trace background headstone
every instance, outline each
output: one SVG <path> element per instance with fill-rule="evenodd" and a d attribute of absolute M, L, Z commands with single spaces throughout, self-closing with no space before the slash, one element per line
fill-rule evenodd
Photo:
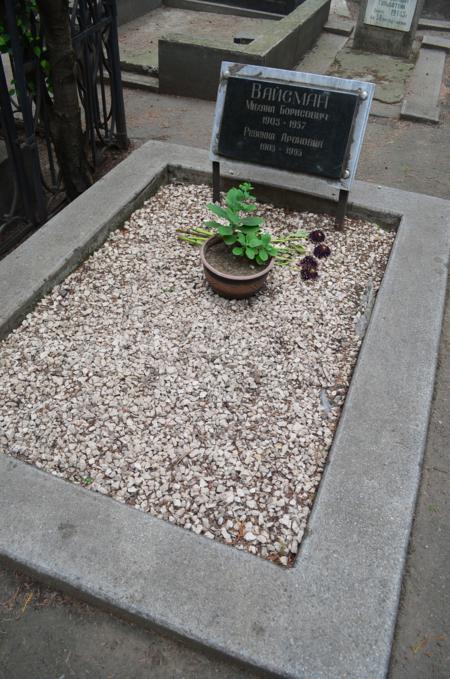
<path fill-rule="evenodd" d="M 406 57 L 410 56 L 420 15 L 423 7 L 424 0 L 362 0 L 354 38 L 353 47 L 360 50 L 388 54 L 393 56 Z"/>

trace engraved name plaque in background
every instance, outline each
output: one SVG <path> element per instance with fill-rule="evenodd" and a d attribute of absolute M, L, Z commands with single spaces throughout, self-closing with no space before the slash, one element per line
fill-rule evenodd
<path fill-rule="evenodd" d="M 364 20 L 365 24 L 406 32 L 410 30 L 417 3 L 417 0 L 368 0 Z"/>

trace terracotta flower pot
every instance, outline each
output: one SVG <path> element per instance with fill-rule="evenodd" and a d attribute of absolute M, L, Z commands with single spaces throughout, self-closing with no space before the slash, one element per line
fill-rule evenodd
<path fill-rule="evenodd" d="M 274 259 L 268 261 L 267 265 L 263 267 L 259 266 L 257 271 L 243 275 L 235 275 L 218 269 L 216 264 L 214 267 L 208 260 L 208 252 L 211 247 L 219 243 L 222 239 L 218 236 L 213 236 L 206 241 L 202 247 L 201 252 L 201 259 L 206 279 L 213 289 L 217 293 L 224 297 L 232 299 L 240 299 L 248 297 L 254 294 L 264 286 L 268 274 L 274 264 Z M 231 252 L 229 257 L 235 257 Z"/>

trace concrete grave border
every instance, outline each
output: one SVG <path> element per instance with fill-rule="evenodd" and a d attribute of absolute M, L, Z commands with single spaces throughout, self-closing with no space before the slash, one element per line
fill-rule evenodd
<path fill-rule="evenodd" d="M 168 34 L 158 40 L 159 89 L 161 93 L 215 100 L 219 81 L 221 63 L 225 61 L 274 67 L 288 69 L 296 65 L 317 39 L 328 19 L 331 0 L 304 0 L 306 1 L 286 16 L 276 21 L 252 42 L 246 45 L 231 45 L 216 35 L 209 40 L 192 38 L 181 34 Z"/>
<path fill-rule="evenodd" d="M 280 677 L 313 679 L 341 677 L 383 678 L 387 671 L 407 548 L 427 431 L 443 312 L 450 245 L 450 201 L 356 181 L 350 196 L 349 215 L 373 217 L 399 229 L 366 335 L 304 541 L 294 569 L 286 570 L 251 555 L 206 539 L 0 454 L 0 558 L 48 582 L 145 625 L 151 625 Z M 0 328 L 3 335 L 16 326 L 34 304 L 104 241 L 108 233 L 171 177 L 193 181 L 209 179 L 210 167 L 206 151 L 155 142 L 147 142 L 0 263 Z M 299 177 L 289 173 L 223 162 L 223 175 L 229 179 L 245 178 L 255 182 L 259 195 L 288 204 L 330 209 L 333 194 L 318 195 L 317 182 L 307 177 L 300 180 L 310 199 L 298 192 Z"/>

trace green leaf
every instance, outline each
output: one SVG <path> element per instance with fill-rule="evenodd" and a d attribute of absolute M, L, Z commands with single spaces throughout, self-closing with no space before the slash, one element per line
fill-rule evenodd
<path fill-rule="evenodd" d="M 246 193 L 253 191 L 253 187 L 254 188 L 250 182 L 244 182 L 240 184 L 239 187 L 243 192 L 248 192 Z"/>
<path fill-rule="evenodd" d="M 235 235 L 228 235 L 230 236 L 225 236 L 224 235 L 223 240 L 227 245 L 231 245 L 234 244 L 237 240 Z"/>
<path fill-rule="evenodd" d="M 240 233 L 237 236 L 237 238 L 238 242 L 242 245 L 246 245 L 247 243 L 247 239 L 245 234 L 244 233 Z"/>
<path fill-rule="evenodd" d="M 257 248 L 264 244 L 262 242 L 260 239 L 253 236 L 251 236 L 248 240 L 248 245 L 252 248 Z"/>
<path fill-rule="evenodd" d="M 260 231 L 258 227 L 242 225 L 239 227 L 241 231 L 247 235 L 247 237 L 260 235 L 259 234 L 259 230 Z"/>
<path fill-rule="evenodd" d="M 260 249 L 258 255 L 259 259 L 263 262 L 266 262 L 269 258 L 269 256 L 266 250 L 262 249 Z"/>
<path fill-rule="evenodd" d="M 235 255 L 243 255 L 244 253 L 244 248 L 240 247 L 235 247 L 232 249 L 232 253 Z"/>
<path fill-rule="evenodd" d="M 267 246 L 270 242 L 271 238 L 270 234 L 265 233 L 260 235 L 260 238 L 264 246 Z"/>
<path fill-rule="evenodd" d="M 235 210 L 239 209 L 240 201 L 244 198 L 242 191 L 234 187 L 227 192 L 225 199 L 226 203 L 231 209 Z"/>
<path fill-rule="evenodd" d="M 230 208 L 227 208 L 225 212 L 227 217 L 226 217 L 232 224 L 236 225 L 240 225 L 241 221 L 241 220 L 238 214 Z"/>
<path fill-rule="evenodd" d="M 218 216 L 228 220 L 228 218 L 226 210 L 220 206 L 213 203 L 207 204 L 207 208 L 212 212 Z"/>
<path fill-rule="evenodd" d="M 36 56 L 40 57 L 42 51 L 40 47 L 39 46 L 35 46 L 33 49 L 34 52 Z"/>
<path fill-rule="evenodd" d="M 252 227 L 256 226 L 260 226 L 263 222 L 263 218 L 256 216 L 248 216 L 250 217 L 246 217 L 242 220 L 242 224 L 245 226 L 252 226 Z"/>
<path fill-rule="evenodd" d="M 225 226 L 224 225 L 218 222 L 211 220 L 209 220 L 204 223 L 205 225 L 206 226 L 212 228 L 217 229 L 223 226 Z"/>
<path fill-rule="evenodd" d="M 245 254 L 248 259 L 252 260 L 254 259 L 256 254 L 254 249 L 249 247 L 246 247 L 245 252 Z"/>
<path fill-rule="evenodd" d="M 222 236 L 228 236 L 233 234 L 233 228 L 230 226 L 219 225 L 217 229 L 219 234 Z"/>

